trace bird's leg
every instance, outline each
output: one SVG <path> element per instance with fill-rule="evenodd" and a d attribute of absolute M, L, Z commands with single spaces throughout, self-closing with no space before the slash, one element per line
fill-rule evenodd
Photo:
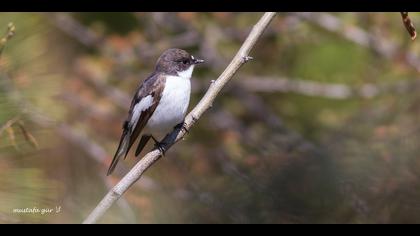
<path fill-rule="evenodd" d="M 178 129 L 178 128 L 182 129 L 187 133 L 189 134 L 189 131 L 187 127 L 186 128 L 186 123 L 184 122 L 182 122 L 178 124 L 174 127 L 174 129 Z"/>
<path fill-rule="evenodd" d="M 165 153 L 166 151 L 161 142 L 157 141 L 154 137 L 155 136 L 151 136 L 151 137 L 155 143 L 155 148 L 158 148 L 159 150 L 162 154 L 162 156 L 165 156 Z"/>

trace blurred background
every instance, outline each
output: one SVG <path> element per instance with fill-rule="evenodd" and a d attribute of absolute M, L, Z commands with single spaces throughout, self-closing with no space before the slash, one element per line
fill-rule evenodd
<path fill-rule="evenodd" d="M 250 54 L 255 59 L 243 66 L 186 138 L 171 149 L 107 213 L 99 223 L 420 223 L 420 82 L 418 73 L 420 69 L 420 40 L 412 41 L 403 24 L 399 13 L 279 13 Z M 110 188 L 120 180 L 138 160 L 132 153 L 119 165 L 112 176 L 106 177 L 106 171 L 116 149 L 132 96 L 138 84 L 152 71 L 157 58 L 166 48 L 180 47 L 207 61 L 195 70 L 192 81 L 193 89 L 190 109 L 196 104 L 214 79 L 223 72 L 262 13 L 1 13 L 0 18 L 0 38 L 8 39 L 2 42 L 0 60 L 0 223 L 81 223 Z M 55 209 L 48 214 L 16 212 L 26 209 Z M 415 26 L 420 26 L 420 14 L 410 13 Z M 152 145 L 148 145 L 143 153 L 152 149 Z"/>

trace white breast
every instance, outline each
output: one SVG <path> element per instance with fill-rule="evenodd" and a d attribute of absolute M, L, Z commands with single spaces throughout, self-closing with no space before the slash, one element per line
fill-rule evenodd
<path fill-rule="evenodd" d="M 190 98 L 191 86 L 190 81 L 191 73 L 193 68 L 191 68 L 191 72 L 189 72 L 189 77 L 185 74 L 177 76 L 167 76 L 164 90 L 159 104 L 147 124 L 147 130 L 153 134 L 157 132 L 164 135 L 172 131 L 173 127 L 182 122 L 186 114 L 188 107 Z"/>

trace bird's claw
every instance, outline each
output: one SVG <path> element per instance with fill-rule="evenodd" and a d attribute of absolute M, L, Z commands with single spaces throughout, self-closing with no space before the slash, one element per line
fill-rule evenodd
<path fill-rule="evenodd" d="M 165 155 L 166 150 L 165 149 L 161 143 L 156 143 L 155 145 L 155 149 L 156 147 L 160 152 L 162 155 L 162 156 L 166 156 Z"/>
<path fill-rule="evenodd" d="M 184 123 L 181 123 L 175 126 L 176 129 L 179 129 L 177 128 L 184 130 L 188 135 L 189 133 L 189 131 L 187 127 L 185 126 L 187 126 L 186 122 L 182 122 Z"/>
<path fill-rule="evenodd" d="M 156 148 L 161 152 L 162 156 L 165 156 L 166 149 L 164 147 L 162 143 L 158 141 L 152 136 L 152 138 L 155 143 L 154 147 L 156 150 Z"/>

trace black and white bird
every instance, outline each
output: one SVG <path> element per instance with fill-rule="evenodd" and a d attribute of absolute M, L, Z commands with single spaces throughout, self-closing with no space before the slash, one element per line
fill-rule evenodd
<path fill-rule="evenodd" d="M 128 116 L 123 125 L 123 132 L 118 147 L 108 171 L 107 175 L 111 174 L 122 156 L 126 157 L 130 149 L 141 133 L 142 135 L 135 153 L 136 157 L 140 153 L 151 137 L 159 147 L 158 139 L 169 133 L 174 127 L 183 123 L 187 110 L 189 104 L 191 89 L 190 79 L 195 66 L 196 65 L 205 61 L 195 58 L 187 52 L 181 49 L 167 49 L 158 59 L 154 71 L 138 88 L 132 101 Z"/>

